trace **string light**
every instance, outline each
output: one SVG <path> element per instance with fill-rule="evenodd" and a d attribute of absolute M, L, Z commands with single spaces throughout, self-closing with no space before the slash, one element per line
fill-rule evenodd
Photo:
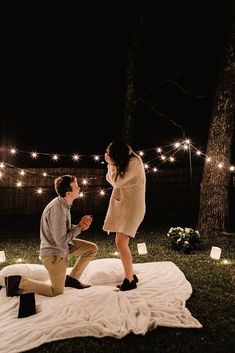
<path fill-rule="evenodd" d="M 43 189 L 39 187 L 36 191 L 37 194 L 41 195 L 43 193 Z"/>
<path fill-rule="evenodd" d="M 99 194 L 101 195 L 99 196 L 104 196 L 105 195 L 105 191 L 104 190 L 100 190 Z"/>
<path fill-rule="evenodd" d="M 15 148 L 11 148 L 10 150 L 10 154 L 15 155 L 16 153 L 16 149 Z"/>
<path fill-rule="evenodd" d="M 80 159 L 79 155 L 75 154 L 75 156 L 74 154 L 72 158 L 74 161 L 78 161 Z"/>
<path fill-rule="evenodd" d="M 149 172 L 157 173 L 159 169 L 159 166 L 168 162 L 172 163 L 177 161 L 176 156 L 177 153 L 183 150 L 188 151 L 188 153 L 194 152 L 197 157 L 204 157 L 206 163 L 212 163 L 212 158 L 206 155 L 191 143 L 190 139 L 184 139 L 184 140 L 176 142 L 170 145 L 154 148 L 146 150 L 142 150 L 138 152 L 141 157 L 145 158 L 152 152 L 158 153 L 158 156 L 153 156 L 153 158 L 148 161 L 144 162 L 144 166 L 147 175 Z M 65 154 L 55 154 L 23 151 L 18 151 L 15 147 L 9 149 L 9 153 L 13 156 L 17 154 L 19 157 L 19 154 L 24 153 L 30 155 L 32 159 L 36 159 L 40 156 L 49 156 L 54 161 L 59 161 L 61 156 L 70 156 Z M 27 169 L 27 174 L 25 169 L 21 169 L 11 164 L 4 162 L 0 162 L 0 169 L 7 169 L 5 167 L 14 168 L 18 171 L 18 175 L 22 177 L 30 177 L 30 173 L 31 174 L 37 175 L 37 172 L 34 172 Z M 235 171 L 235 165 L 227 166 L 220 161 L 213 160 L 213 166 L 221 169 L 226 168 L 231 172 Z M 100 162 L 101 166 L 105 163 L 100 155 L 92 155 L 93 160 L 96 162 Z M 16 183 L 16 188 L 22 188 L 27 185 L 27 181 L 17 180 Z M 95 179 L 95 175 L 93 178 L 92 176 L 88 178 L 82 178 L 81 184 L 87 187 L 89 179 Z M 83 156 L 78 154 L 74 154 L 70 157 L 75 161 L 79 161 Z M 105 191 L 111 188 L 99 190 L 98 194 L 103 197 L 106 193 Z M 56 176 L 50 175 L 45 171 L 41 175 L 44 177 L 54 178 Z M 3 178 L 8 177 L 7 173 L 3 173 L 3 171 L 0 171 L 0 177 L 1 181 Z M 36 191 L 36 194 L 40 195 L 43 194 L 43 190 L 40 186 Z M 80 198 L 84 198 L 89 191 L 84 192 L 80 192 Z M 152 166 L 153 163 L 158 165 Z M 4 148 L 0 150 L 8 150 Z"/>
<path fill-rule="evenodd" d="M 100 157 L 97 155 L 95 155 L 94 158 L 95 161 L 99 161 Z"/>
<path fill-rule="evenodd" d="M 21 176 L 24 176 L 25 175 L 25 171 L 23 170 L 22 170 L 19 172 Z"/>
<path fill-rule="evenodd" d="M 57 154 L 54 154 L 52 157 L 53 160 L 55 161 L 59 160 L 59 158 Z"/>

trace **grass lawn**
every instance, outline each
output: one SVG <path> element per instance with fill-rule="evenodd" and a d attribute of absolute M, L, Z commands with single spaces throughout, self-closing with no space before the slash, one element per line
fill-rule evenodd
<path fill-rule="evenodd" d="M 203 327 L 199 329 L 190 329 L 157 327 L 143 336 L 130 334 L 119 340 L 111 337 L 101 338 L 88 337 L 57 341 L 44 345 L 27 352 L 41 353 L 64 352 L 69 353 L 73 352 L 90 353 L 102 352 L 115 353 L 174 353 L 200 353 L 231 353 L 235 346 L 235 235 L 227 234 L 211 235 L 209 239 L 202 239 L 202 248 L 189 255 L 183 254 L 171 249 L 169 239 L 166 235 L 170 227 L 181 226 L 181 223 L 158 226 L 143 224 L 135 238 L 130 244 L 132 251 L 134 263 L 139 263 L 157 261 L 172 261 L 181 269 L 192 286 L 194 292 L 187 302 L 187 307 L 193 316 L 199 320 Z M 39 242 L 39 220 L 34 218 L 22 217 L 13 218 L 1 217 L 0 222 L 0 250 L 5 250 L 7 261 L 0 264 L 0 268 L 16 262 L 19 257 L 26 263 L 41 263 L 38 258 Z M 102 231 L 101 224 L 94 222 L 91 228 L 83 234 L 83 238 L 94 242 L 100 247 L 96 258 L 103 258 L 114 257 L 115 245 L 113 235 L 108 235 Z M 211 246 L 218 246 L 222 248 L 221 259 L 216 261 L 209 257 Z M 146 242 L 148 251 L 147 255 L 139 255 L 137 251 L 137 243 Z M 69 265 L 73 264 L 73 259 Z"/>

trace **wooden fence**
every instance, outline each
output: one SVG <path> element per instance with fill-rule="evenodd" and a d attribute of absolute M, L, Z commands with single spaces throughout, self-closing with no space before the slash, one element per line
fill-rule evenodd
<path fill-rule="evenodd" d="M 79 184 L 85 195 L 84 197 L 75 201 L 72 209 L 74 212 L 98 214 L 104 214 L 107 208 L 111 189 L 105 178 L 106 169 L 64 168 L 31 168 L 25 169 L 25 175 L 21 176 L 15 168 L 4 168 L 4 176 L 0 181 L 0 215 L 39 215 L 50 200 L 56 196 L 53 185 L 53 181 L 56 176 L 67 174 L 73 174 L 77 176 Z M 146 199 L 147 217 L 159 219 L 170 216 L 178 216 L 197 213 L 199 204 L 199 195 L 201 178 L 202 172 L 201 168 L 194 168 L 192 177 L 188 168 L 181 168 L 179 169 L 163 169 L 156 173 L 150 172 L 146 174 L 147 181 L 146 186 Z M 17 181 L 22 181 L 22 187 L 16 187 Z M 42 194 L 37 194 L 37 188 L 42 187 Z M 87 178 L 88 184 L 83 186 L 83 179 Z M 105 196 L 100 195 L 100 190 L 105 190 Z M 44 172 L 48 176 L 43 176 Z"/>

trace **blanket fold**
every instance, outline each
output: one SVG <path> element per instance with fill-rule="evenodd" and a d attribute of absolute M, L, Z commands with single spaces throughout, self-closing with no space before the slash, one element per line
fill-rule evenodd
<path fill-rule="evenodd" d="M 63 295 L 51 298 L 35 295 L 37 314 L 23 318 L 17 318 L 19 303 L 19 297 L 6 297 L 4 287 L 0 292 L 0 334 L 1 340 L 0 353 L 15 353 L 24 352 L 39 346 L 45 343 L 68 338 L 92 336 L 100 338 L 110 336 L 120 339 L 130 333 L 145 335 L 147 331 L 154 329 L 159 326 L 189 328 L 202 328 L 201 323 L 191 315 L 190 311 L 186 308 L 186 302 L 192 294 L 192 287 L 181 270 L 171 261 L 165 262 L 154 262 L 134 264 L 134 269 L 138 275 L 139 280 L 137 289 L 124 292 L 116 291 L 116 282 L 103 285 L 93 285 L 89 288 L 82 290 L 66 287 Z"/>

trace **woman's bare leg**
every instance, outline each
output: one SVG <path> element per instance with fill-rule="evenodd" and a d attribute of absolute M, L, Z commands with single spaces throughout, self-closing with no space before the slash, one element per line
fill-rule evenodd
<path fill-rule="evenodd" d="M 125 274 L 125 276 L 129 281 L 130 283 L 133 279 L 133 274 L 132 255 L 129 246 L 129 237 L 126 235 L 122 233 L 116 233 L 115 242 L 118 249 L 119 250 L 120 258 L 121 259 Z"/>

